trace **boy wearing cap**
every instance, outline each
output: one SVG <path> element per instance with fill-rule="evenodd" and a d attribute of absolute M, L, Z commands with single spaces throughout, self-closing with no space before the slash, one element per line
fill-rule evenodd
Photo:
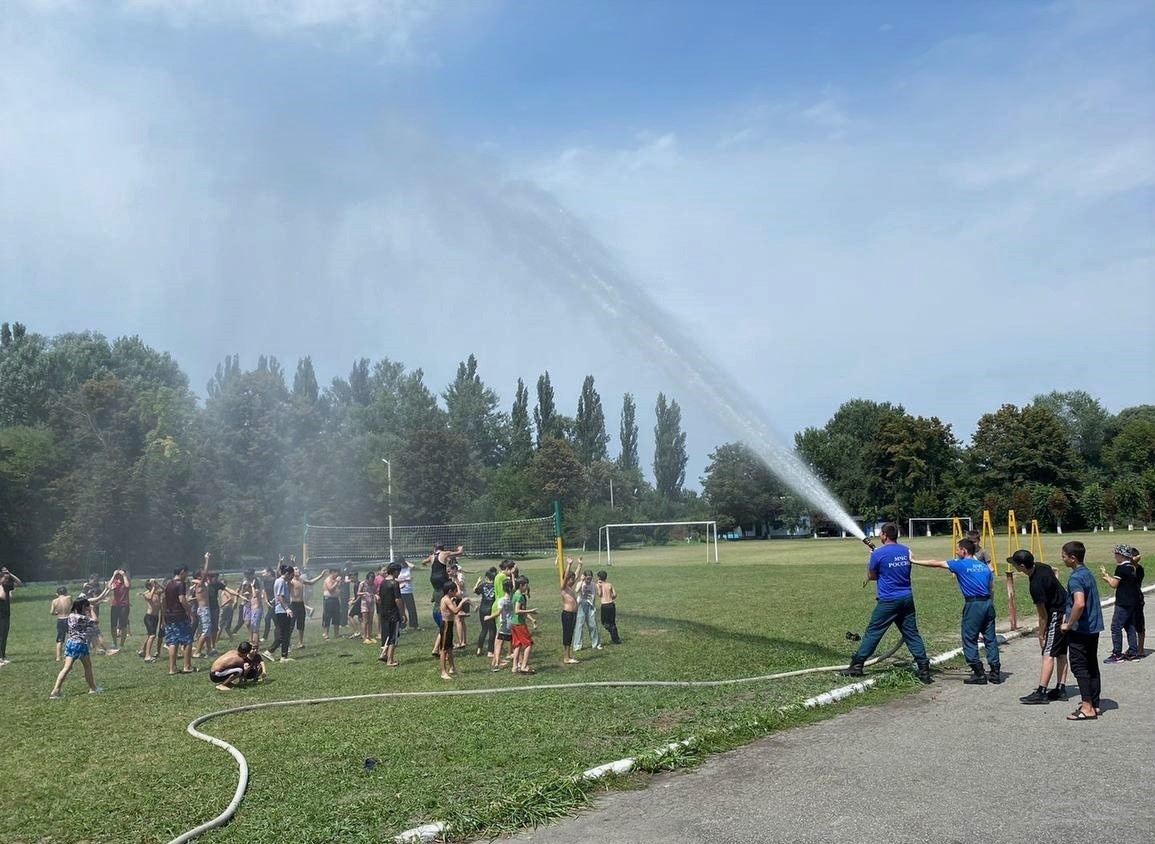
<path fill-rule="evenodd" d="M 1138 647 L 1137 630 L 1135 615 L 1142 605 L 1143 597 L 1136 567 L 1132 560 L 1132 550 L 1128 545 L 1120 544 L 1114 550 L 1116 566 L 1113 575 L 1108 573 L 1105 567 L 1100 566 L 1100 575 L 1115 591 L 1115 605 L 1111 625 L 1112 653 L 1103 661 L 1107 665 L 1141 658 L 1142 651 Z M 1122 649 L 1122 637 L 1125 630 L 1129 649 L 1124 653 Z"/>
<path fill-rule="evenodd" d="M 1067 594 L 1052 568 L 1045 564 L 1036 562 L 1031 551 L 1019 550 L 1006 560 L 1018 573 L 1028 576 L 1030 594 L 1038 614 L 1037 634 L 1042 653 L 1042 661 L 1039 684 L 1036 690 L 1020 698 L 1021 703 L 1029 705 L 1047 704 L 1051 701 L 1068 699 L 1065 683 L 1068 665 L 1067 657 L 1068 643 L 1067 634 L 1060 630 L 1066 608 Z M 1056 674 L 1056 688 L 1048 689 L 1052 674 Z"/>
<path fill-rule="evenodd" d="M 992 591 L 994 575 L 989 564 L 975 557 L 976 543 L 964 538 L 957 544 L 958 558 L 949 561 L 923 560 L 911 559 L 912 563 L 919 566 L 944 568 L 954 574 L 964 599 L 961 626 L 961 634 L 964 658 L 972 670 L 972 676 L 964 680 L 965 684 L 980 685 L 1002 682 L 1000 662 L 995 622 L 996 618 Z M 990 672 L 985 675 L 978 651 L 978 635 L 983 634 Z"/>

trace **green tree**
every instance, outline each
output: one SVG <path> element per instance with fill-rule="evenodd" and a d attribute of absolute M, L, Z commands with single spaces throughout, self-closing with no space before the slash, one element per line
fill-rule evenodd
<path fill-rule="evenodd" d="M 1102 528 L 1106 523 L 1105 493 L 1101 485 L 1096 482 L 1085 484 L 1078 498 L 1078 507 L 1088 526 Z"/>
<path fill-rule="evenodd" d="M 607 444 L 610 438 L 606 432 L 604 413 L 600 397 L 594 386 L 594 377 L 588 374 L 584 380 L 578 403 L 574 429 L 574 442 L 576 453 L 585 466 L 607 458 Z"/>
<path fill-rule="evenodd" d="M 539 377 L 537 384 L 537 404 L 533 412 L 535 425 L 537 432 L 537 445 L 539 449 L 545 439 L 550 438 L 562 439 L 565 435 L 564 426 L 564 421 L 557 411 L 553 389 L 548 370 Z"/>
<path fill-rule="evenodd" d="M 300 513 L 288 511 L 285 500 L 286 458 L 289 451 L 289 392 L 278 364 L 265 357 L 263 367 L 259 359 L 257 369 L 239 374 L 226 372 L 218 391 L 207 400 L 203 418 L 202 458 L 197 467 L 197 484 L 201 498 L 200 511 L 211 543 L 226 558 L 244 554 L 266 556 L 298 542 Z"/>
<path fill-rule="evenodd" d="M 533 509 L 536 513 L 551 512 L 553 501 L 560 501 L 566 510 L 572 509 L 586 499 L 585 476 L 582 466 L 573 448 L 567 441 L 551 436 L 542 442 L 535 453 L 527 474 L 530 487 L 535 493 Z"/>
<path fill-rule="evenodd" d="M 494 467 L 500 463 L 506 449 L 508 421 L 498 409 L 499 399 L 493 390 L 485 386 L 480 377 L 476 357 L 470 354 L 467 360 L 459 364 L 455 380 L 443 393 L 446 404 L 449 430 L 462 438 L 467 445 L 471 460 L 481 466 Z"/>
<path fill-rule="evenodd" d="M 533 436 L 531 428 L 528 401 L 528 390 L 523 380 L 519 377 L 510 416 L 510 444 L 508 458 L 508 462 L 517 467 L 525 467 L 532 458 L 533 450 Z"/>
<path fill-rule="evenodd" d="M 1046 484 L 1066 489 L 1077 484 L 1082 476 L 1082 461 L 1072 446 L 1067 430 L 1053 412 L 1041 405 L 1027 406 L 1021 410 L 1009 403 L 994 413 L 985 414 L 978 422 L 969 453 L 970 475 L 984 488 L 1007 500 L 1015 488 L 1035 484 Z"/>
<path fill-rule="evenodd" d="M 861 399 L 855 399 L 843 403 L 822 429 L 810 427 L 795 435 L 795 451 L 826 482 L 832 493 L 844 503 L 852 513 L 867 516 L 884 512 L 891 506 L 890 497 L 877 486 L 875 475 L 877 456 L 871 448 L 885 420 L 906 415 L 903 407 Z"/>
<path fill-rule="evenodd" d="M 1034 397 L 1033 405 L 1048 409 L 1061 422 L 1068 435 L 1068 442 L 1089 466 L 1098 466 L 1100 462 L 1100 453 L 1110 434 L 1113 421 L 1111 414 L 1102 407 L 1098 400 L 1081 390 L 1062 392 L 1056 391 Z"/>
<path fill-rule="evenodd" d="M 404 520 L 411 524 L 446 524 L 452 522 L 459 511 L 463 509 L 476 490 L 476 481 L 467 443 L 460 435 L 446 430 L 430 431 L 416 431 L 409 440 L 407 448 L 396 456 L 395 478 L 405 478 L 405 493 L 399 509 Z"/>
<path fill-rule="evenodd" d="M 882 417 L 874 435 L 865 447 L 862 461 L 868 498 L 859 512 L 869 518 L 886 518 L 902 520 L 911 516 L 936 513 L 945 505 L 947 475 L 955 470 L 958 459 L 957 443 L 950 426 L 935 418 L 912 417 L 903 412 L 892 412 Z"/>
<path fill-rule="evenodd" d="M 638 427 L 636 421 L 636 407 L 633 395 L 627 392 L 623 397 L 623 402 L 620 420 L 620 440 L 621 448 L 618 460 L 619 467 L 623 470 L 640 472 L 640 461 L 638 447 Z"/>
<path fill-rule="evenodd" d="M 1104 448 L 1102 452 L 1104 464 L 1113 475 L 1118 476 L 1131 473 L 1140 473 L 1155 465 L 1155 421 L 1149 420 L 1140 415 L 1136 415 L 1124 423 L 1115 436 Z"/>
<path fill-rule="evenodd" d="M 681 410 L 675 399 L 668 403 L 664 393 L 659 393 L 656 404 L 655 445 L 653 468 L 655 479 L 655 489 L 659 496 L 669 501 L 677 501 L 681 494 L 688 459 L 686 451 L 686 435 L 681 428 Z"/>
<path fill-rule="evenodd" d="M 737 527 L 745 529 L 752 528 L 757 536 L 766 536 L 767 529 L 780 523 L 786 509 L 783 489 L 761 460 L 743 443 L 727 443 L 716 448 L 712 453 L 702 481 L 706 501 L 712 517 L 724 532 Z"/>

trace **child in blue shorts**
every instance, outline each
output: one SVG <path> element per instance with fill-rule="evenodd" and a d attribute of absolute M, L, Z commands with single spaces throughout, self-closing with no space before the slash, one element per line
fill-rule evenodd
<path fill-rule="evenodd" d="M 49 698 L 58 699 L 62 698 L 61 687 L 71 670 L 75 661 L 81 661 L 90 695 L 102 691 L 95 683 L 89 651 L 89 638 L 99 630 L 92 607 L 87 598 L 82 597 L 73 602 L 67 621 L 67 637 L 64 649 L 64 663 Z"/>

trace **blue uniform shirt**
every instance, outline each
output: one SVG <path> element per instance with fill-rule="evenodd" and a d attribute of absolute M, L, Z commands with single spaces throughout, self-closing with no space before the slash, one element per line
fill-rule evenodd
<path fill-rule="evenodd" d="M 910 552 L 906 546 L 896 543 L 884 544 L 872 552 L 869 561 L 869 571 L 877 573 L 877 596 L 879 600 L 893 600 L 912 596 Z"/>
<path fill-rule="evenodd" d="M 1103 618 L 1095 579 L 1089 570 L 1083 565 L 1071 572 L 1067 587 L 1068 594 L 1065 619 L 1069 619 L 1073 608 L 1074 596 L 1075 592 L 1083 592 L 1085 599 L 1085 607 L 1080 617 L 1071 629 L 1077 633 L 1086 634 L 1101 632 L 1104 628 Z"/>
<path fill-rule="evenodd" d="M 956 576 L 960 590 L 964 598 L 977 597 L 992 597 L 993 573 L 986 563 L 976 558 L 953 559 L 947 564 L 950 571 Z"/>

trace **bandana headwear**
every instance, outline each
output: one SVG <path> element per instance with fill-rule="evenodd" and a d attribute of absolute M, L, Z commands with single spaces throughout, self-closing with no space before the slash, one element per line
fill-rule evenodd
<path fill-rule="evenodd" d="M 1115 546 L 1114 550 L 1114 554 L 1130 559 L 1133 555 L 1132 549 L 1127 544 L 1120 544 Z"/>

